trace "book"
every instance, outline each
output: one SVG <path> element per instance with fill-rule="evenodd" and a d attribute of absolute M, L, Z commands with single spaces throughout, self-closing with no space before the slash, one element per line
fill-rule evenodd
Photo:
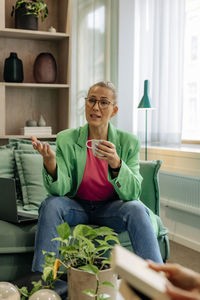
<path fill-rule="evenodd" d="M 166 293 L 166 284 L 168 280 L 163 273 L 154 271 L 148 267 L 148 262 L 125 248 L 119 245 L 115 245 L 112 251 L 111 258 L 111 265 L 115 273 L 116 273 L 132 287 L 133 287 L 133 290 L 138 291 L 142 294 L 150 298 L 155 298 L 161 300 L 170 300 L 169 296 Z"/>
<path fill-rule="evenodd" d="M 52 127 L 48 126 L 41 126 L 43 127 L 37 126 L 33 127 L 29 126 L 31 127 L 24 127 L 20 129 L 20 133 L 23 135 L 51 135 L 52 133 Z"/>

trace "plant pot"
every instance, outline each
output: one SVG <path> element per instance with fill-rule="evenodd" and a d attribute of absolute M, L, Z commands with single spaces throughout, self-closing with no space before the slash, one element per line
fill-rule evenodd
<path fill-rule="evenodd" d="M 37 57 L 34 63 L 34 77 L 36 82 L 39 83 L 53 83 L 56 81 L 57 73 L 57 67 L 55 59 L 51 53 L 40 53 Z"/>
<path fill-rule="evenodd" d="M 23 6 L 15 10 L 15 28 L 20 29 L 34 30 L 38 30 L 38 18 L 33 15 L 26 15 L 27 11 L 27 9 Z"/>
<path fill-rule="evenodd" d="M 69 300 L 79 300 L 77 299 L 86 300 L 91 300 L 91 297 L 88 296 L 83 293 L 83 290 L 88 289 L 92 289 L 96 290 L 97 280 L 96 281 L 96 276 L 87 272 L 78 269 L 72 268 L 71 267 L 68 271 L 68 294 Z M 99 272 L 98 277 L 99 275 L 100 285 L 98 295 L 104 293 L 108 294 L 110 295 L 110 299 L 114 300 L 116 299 L 117 291 L 117 275 L 113 273 L 112 269 L 110 267 L 109 269 L 103 270 Z M 112 283 L 116 288 L 114 288 L 107 286 L 101 286 L 102 281 L 108 281 Z"/>

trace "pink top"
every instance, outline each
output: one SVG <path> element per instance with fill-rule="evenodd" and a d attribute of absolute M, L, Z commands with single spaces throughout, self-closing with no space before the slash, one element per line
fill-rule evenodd
<path fill-rule="evenodd" d="M 76 198 L 93 201 L 99 201 L 106 200 L 113 197 L 114 195 L 114 188 L 107 178 L 108 168 L 108 164 L 106 161 L 98 159 L 98 158 L 93 155 L 92 150 L 92 149 L 87 148 L 87 157 L 86 164 L 82 181 L 78 189 L 76 196 Z"/>

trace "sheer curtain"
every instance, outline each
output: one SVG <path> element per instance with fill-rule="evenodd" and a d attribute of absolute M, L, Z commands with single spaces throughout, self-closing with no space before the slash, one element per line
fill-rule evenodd
<path fill-rule="evenodd" d="M 72 13 L 72 71 L 71 104 L 71 127 L 76 127 L 85 124 L 85 118 L 84 109 L 85 101 L 84 99 L 90 86 L 96 82 L 103 80 L 110 80 L 117 86 L 117 54 L 118 12 L 118 1 L 114 0 L 73 0 L 72 5 L 73 6 Z"/>
<path fill-rule="evenodd" d="M 150 82 L 149 94 L 154 110 L 148 112 L 148 142 L 161 145 L 177 144 L 181 143 L 182 114 L 183 104 L 183 66 L 184 44 L 184 30 L 185 0 L 135 0 L 135 19 L 134 38 L 135 42 L 134 51 L 134 84 L 135 96 L 138 101 L 142 98 L 143 92 L 144 80 L 149 78 Z M 145 111 L 137 111 L 137 106 L 135 102 L 135 115 L 137 113 L 137 133 L 140 137 L 144 142 L 145 115 Z"/>

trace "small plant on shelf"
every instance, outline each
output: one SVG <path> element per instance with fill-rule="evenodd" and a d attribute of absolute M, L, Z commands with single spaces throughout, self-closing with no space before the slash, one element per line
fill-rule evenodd
<path fill-rule="evenodd" d="M 24 9 L 26 10 L 25 15 L 31 15 L 37 18 L 41 17 L 41 19 L 43 22 L 48 15 L 48 10 L 47 5 L 44 1 L 40 0 L 24 1 L 26 0 L 18 0 L 16 3 L 16 5 L 12 7 L 11 17 L 12 16 L 13 16 L 16 11 L 23 8 Z"/>

